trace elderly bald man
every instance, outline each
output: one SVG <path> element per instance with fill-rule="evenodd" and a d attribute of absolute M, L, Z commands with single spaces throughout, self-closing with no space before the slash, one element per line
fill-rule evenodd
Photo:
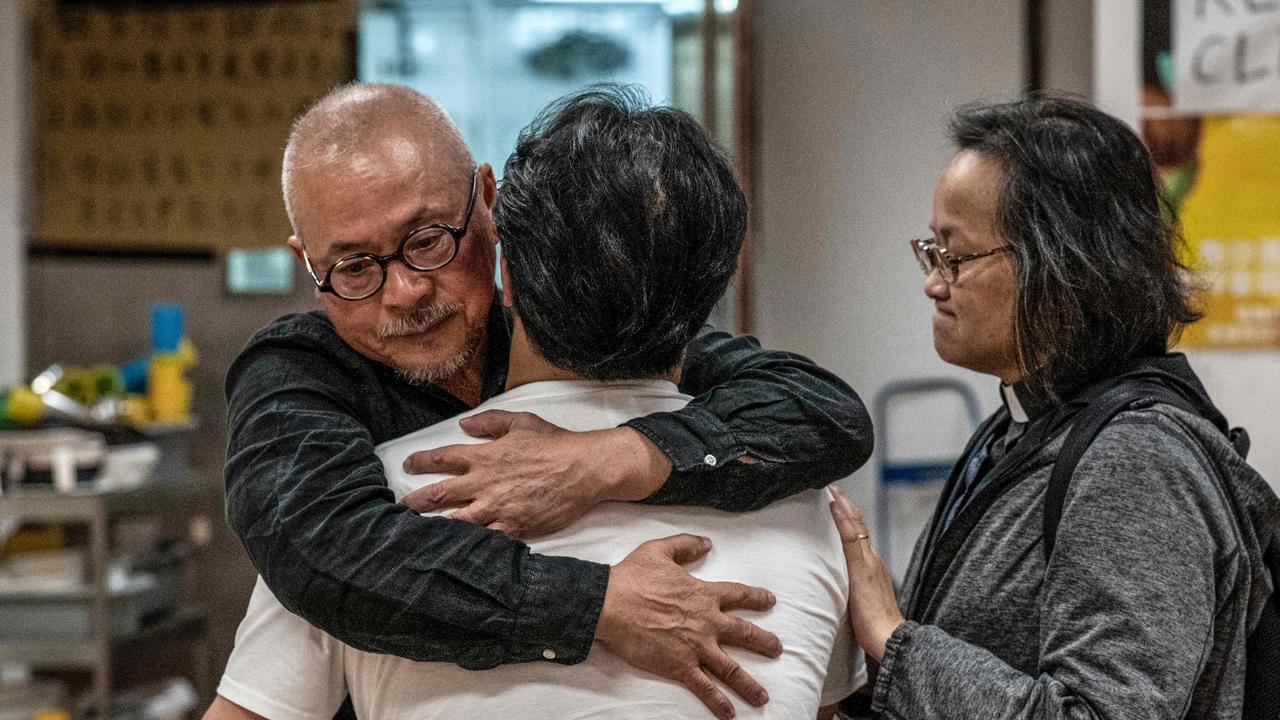
<path fill-rule="evenodd" d="M 764 350 L 753 340 L 704 328 L 685 355 L 679 389 L 695 398 L 683 409 L 638 418 L 616 428 L 575 434 L 528 415 L 496 412 L 472 416 L 462 429 L 491 443 L 441 448 L 407 460 L 407 471 L 457 474 L 396 504 L 374 446 L 458 414 L 504 389 L 511 321 L 495 292 L 496 233 L 491 211 L 497 190 L 489 164 L 476 165 L 455 126 L 435 103 L 415 91 L 394 85 L 352 85 L 327 95 L 295 122 L 285 153 L 283 187 L 294 235 L 287 241 L 314 280 L 321 310 L 281 318 L 254 336 L 228 373 L 229 439 L 226 479 L 228 517 L 266 583 L 285 607 L 354 648 L 477 669 L 523 661 L 581 662 L 596 641 L 632 665 L 683 683 L 720 717 L 731 717 L 733 708 L 708 672 L 754 705 L 768 700 L 765 691 L 735 664 L 722 664 L 721 644 L 775 656 L 781 650 L 774 636 L 724 614 L 734 608 L 767 608 L 774 600 L 765 589 L 698 581 L 680 567 L 707 552 L 695 539 L 647 543 L 615 566 L 534 554 L 517 537 L 559 530 L 599 502 L 617 500 L 749 510 L 848 475 L 870 456 L 870 422 L 857 395 L 835 376 L 797 355 Z M 449 519 L 418 514 L 447 507 L 459 508 Z"/>

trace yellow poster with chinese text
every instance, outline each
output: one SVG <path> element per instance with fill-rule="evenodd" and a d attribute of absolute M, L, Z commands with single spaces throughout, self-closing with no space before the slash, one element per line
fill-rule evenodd
<path fill-rule="evenodd" d="M 1178 211 L 1193 267 L 1206 285 L 1201 296 L 1205 319 L 1186 328 L 1181 344 L 1188 347 L 1230 349 L 1280 349 L 1280 115 L 1245 114 L 1237 115 L 1213 115 L 1203 118 L 1195 165 L 1195 178 Z"/>

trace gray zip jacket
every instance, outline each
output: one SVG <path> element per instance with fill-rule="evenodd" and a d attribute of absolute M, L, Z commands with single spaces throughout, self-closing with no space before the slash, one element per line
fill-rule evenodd
<path fill-rule="evenodd" d="M 1241 717 L 1246 637 L 1272 589 L 1260 557 L 1280 519 L 1275 493 L 1235 455 L 1221 431 L 1205 420 L 1166 405 L 1121 413 L 1102 431 L 1078 465 L 1065 502 L 1053 554 L 1046 568 L 1042 547 L 1043 495 L 1062 436 L 1044 446 L 1021 470 L 1001 479 L 1000 463 L 940 538 L 928 527 L 917 545 L 901 600 L 908 621 L 889 639 L 873 696 L 872 710 L 894 719 L 1046 719 L 1171 720 L 1177 718 L 1227 719 Z"/>

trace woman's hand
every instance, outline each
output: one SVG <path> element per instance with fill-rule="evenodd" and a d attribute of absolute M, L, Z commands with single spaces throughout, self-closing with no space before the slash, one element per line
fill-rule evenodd
<path fill-rule="evenodd" d="M 849 610 L 851 623 L 859 643 L 866 654 L 877 662 L 881 662 L 889 637 L 905 621 L 899 610 L 888 569 L 871 544 L 862 512 L 848 501 L 836 485 L 830 488 L 834 499 L 830 508 L 842 541 L 850 582 Z"/>

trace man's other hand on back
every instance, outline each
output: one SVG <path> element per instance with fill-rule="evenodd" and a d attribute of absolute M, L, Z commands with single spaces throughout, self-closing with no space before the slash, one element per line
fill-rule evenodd
<path fill-rule="evenodd" d="M 732 582 L 707 582 L 692 577 L 681 566 L 707 555 L 712 545 L 706 538 L 684 534 L 644 543 L 611 569 L 608 586 L 595 637 L 603 646 L 633 666 L 687 686 L 721 720 L 734 717 L 734 706 L 708 674 L 716 677 L 752 705 L 761 706 L 769 700 L 766 692 L 721 646 L 740 647 L 775 659 L 783 651 L 778 637 L 747 621 L 725 613 L 734 609 L 762 611 L 772 608 L 776 600 L 767 590 Z"/>

